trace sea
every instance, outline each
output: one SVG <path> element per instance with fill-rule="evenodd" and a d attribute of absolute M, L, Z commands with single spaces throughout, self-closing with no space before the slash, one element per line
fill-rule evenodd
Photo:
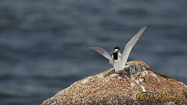
<path fill-rule="evenodd" d="M 158 72 L 174 78 L 177 80 L 187 84 L 187 11 L 187 0 L 157 0 L 153 1 L 147 0 L 0 0 L 0 105 L 39 105 L 46 99 L 51 97 L 61 90 L 69 86 L 73 83 L 88 76 L 96 74 L 109 69 L 113 66 L 109 64 L 107 59 L 103 57 L 99 54 L 86 47 L 92 45 L 104 47 L 108 52 L 112 52 L 114 47 L 119 46 L 122 51 L 126 44 L 141 27 L 146 25 L 147 29 L 146 30 L 137 43 L 130 54 L 128 61 L 139 60 L 144 62 L 151 66 L 152 69 Z"/>

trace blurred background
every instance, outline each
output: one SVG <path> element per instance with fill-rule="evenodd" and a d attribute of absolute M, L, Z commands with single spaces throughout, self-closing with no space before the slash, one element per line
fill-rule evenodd
<path fill-rule="evenodd" d="M 104 57 L 86 47 L 88 45 L 95 45 L 103 47 L 112 53 L 113 47 L 118 46 L 122 49 L 130 39 L 143 25 L 147 24 L 148 28 L 142 36 L 130 54 L 129 60 L 140 60 L 145 62 L 158 72 L 163 73 L 187 84 L 187 71 L 186 67 L 187 63 L 187 6 L 187 0 L 157 0 L 153 1 L 145 0 L 146 1 L 138 0 L 134 1 L 130 0 L 0 0 L 0 105 L 39 105 L 46 99 L 52 96 L 61 90 L 67 87 L 74 82 L 85 77 L 99 73 L 112 67 Z"/>

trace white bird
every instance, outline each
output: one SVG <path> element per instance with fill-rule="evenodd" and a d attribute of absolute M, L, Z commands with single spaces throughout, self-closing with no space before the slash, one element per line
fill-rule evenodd
<path fill-rule="evenodd" d="M 146 28 L 146 26 L 145 26 L 141 28 L 140 29 L 131 39 L 126 45 L 122 54 L 120 53 L 120 49 L 119 47 L 115 47 L 114 50 L 115 51 L 111 54 L 113 55 L 111 55 L 103 48 L 96 46 L 89 46 L 87 47 L 99 53 L 109 60 L 109 63 L 113 65 L 115 70 L 115 73 L 119 73 L 123 72 L 124 68 L 125 70 L 127 60 L 132 49 L 138 40 L 141 35 L 142 35 Z"/>

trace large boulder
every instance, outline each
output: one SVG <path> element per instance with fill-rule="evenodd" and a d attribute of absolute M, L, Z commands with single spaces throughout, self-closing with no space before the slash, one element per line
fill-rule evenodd
<path fill-rule="evenodd" d="M 57 94 L 43 102 L 42 105 L 115 105 L 134 104 L 138 105 L 142 104 L 156 104 L 161 103 L 165 105 L 186 104 L 187 104 L 187 86 L 181 82 L 178 81 L 168 76 L 161 74 L 158 73 L 152 70 L 148 65 L 141 61 L 132 61 L 127 63 L 131 68 L 129 69 L 133 69 L 132 68 L 131 66 L 135 66 L 135 72 L 131 75 L 117 74 L 113 73 L 114 69 L 112 68 L 109 70 L 99 73 L 99 74 L 87 77 L 74 83 L 70 86 L 58 92 Z M 144 70 L 137 70 L 137 66 L 138 67 Z"/>

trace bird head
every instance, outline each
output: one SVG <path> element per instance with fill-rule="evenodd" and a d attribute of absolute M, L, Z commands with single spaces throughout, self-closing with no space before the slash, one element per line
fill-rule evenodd
<path fill-rule="evenodd" d="M 118 47 L 114 47 L 114 53 L 118 53 L 120 50 L 120 48 Z"/>

